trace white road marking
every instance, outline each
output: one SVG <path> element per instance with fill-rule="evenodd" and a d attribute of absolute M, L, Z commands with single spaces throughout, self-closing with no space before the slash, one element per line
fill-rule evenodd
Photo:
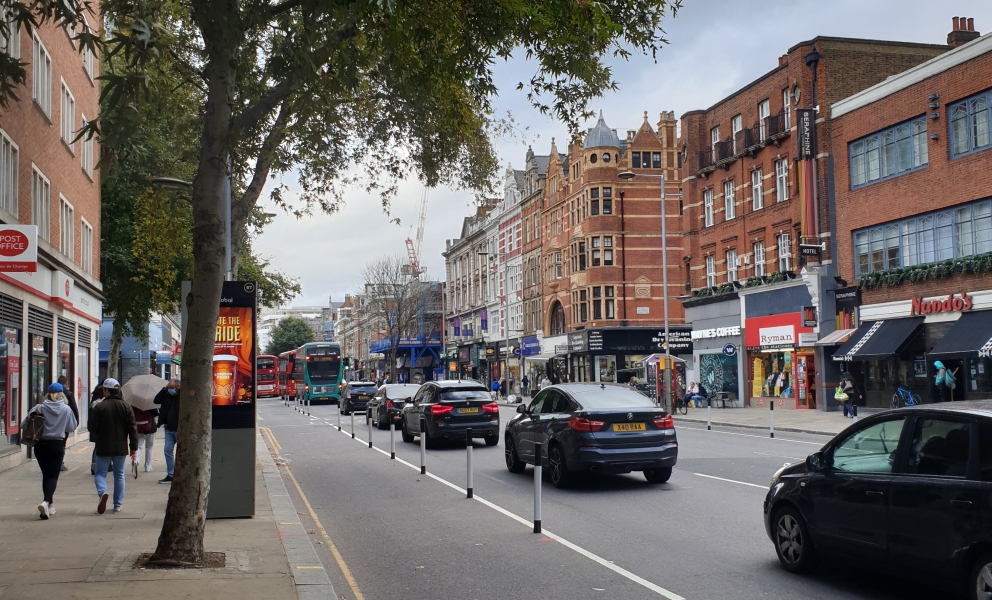
<path fill-rule="evenodd" d="M 543 535 L 554 540 L 577 553 L 646 588 L 670 600 L 685 600 L 685 598 L 673 592 L 655 584 L 549 531 L 542 528 Z M 474 500 L 532 529 L 534 523 L 508 510 L 478 496 L 474 494 Z M 466 490 L 438 476 L 428 472 L 428 477 L 464 495 Z M 397 457 L 396 461 L 409 467 L 419 473 L 420 467 Z M 373 449 L 388 457 L 390 453 L 373 445 Z M 355 438 L 360 443 L 367 447 L 367 441 Z M 350 437 L 350 432 L 342 432 Z"/>
<path fill-rule="evenodd" d="M 703 474 L 693 472 L 692 474 L 702 477 L 726 482 L 734 483 L 747 486 L 758 488 L 763 490 L 767 490 L 769 486 L 764 486 L 750 483 Z"/>
<path fill-rule="evenodd" d="M 786 458 L 799 461 L 805 461 L 804 458 L 795 457 L 783 455 L 763 453 L 754 451 L 753 454 L 765 456 L 774 457 Z"/>
<path fill-rule="evenodd" d="M 783 438 L 770 438 L 766 436 L 740 433 L 714 430 L 708 430 L 700 428 L 681 426 L 676 429 L 686 429 L 699 431 L 703 431 L 709 433 L 716 433 L 728 435 L 733 435 L 745 437 L 750 437 L 773 441 L 781 441 L 813 445 L 822 446 L 826 443 L 795 440 Z M 813 435 L 825 435 L 823 434 L 810 434 Z"/>

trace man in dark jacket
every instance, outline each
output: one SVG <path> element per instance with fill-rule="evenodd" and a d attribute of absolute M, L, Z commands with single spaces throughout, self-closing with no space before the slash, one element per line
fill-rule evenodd
<path fill-rule="evenodd" d="M 125 478 L 125 464 L 128 453 L 134 460 L 137 449 L 137 433 L 133 410 L 121 397 L 120 383 L 115 379 L 109 378 L 103 382 L 104 399 L 91 410 L 89 417 L 89 428 L 95 441 L 96 469 L 94 479 L 98 495 L 100 499 L 97 510 L 98 515 L 105 512 L 109 496 L 106 482 L 108 469 L 112 466 L 114 474 L 114 513 L 121 513 L 124 496 Z"/>
<path fill-rule="evenodd" d="M 159 412 L 158 425 L 164 429 L 165 442 L 164 447 L 164 454 L 166 465 L 166 477 L 158 482 L 164 484 L 171 483 L 174 469 L 174 450 L 176 443 L 176 434 L 178 426 L 179 410 L 179 392 L 180 382 L 178 378 L 173 378 L 168 383 L 153 399 L 154 403 L 162 406 Z"/>

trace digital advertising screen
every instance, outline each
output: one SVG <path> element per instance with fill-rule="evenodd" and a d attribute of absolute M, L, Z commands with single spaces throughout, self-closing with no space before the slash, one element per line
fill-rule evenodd
<path fill-rule="evenodd" d="M 258 286 L 253 282 L 224 282 L 216 328 L 213 366 L 212 417 L 213 429 L 254 428 L 255 422 L 256 291 Z"/>

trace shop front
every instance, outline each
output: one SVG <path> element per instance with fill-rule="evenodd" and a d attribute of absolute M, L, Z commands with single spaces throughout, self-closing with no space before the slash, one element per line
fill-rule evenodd
<path fill-rule="evenodd" d="M 693 360 L 691 369 L 687 376 L 689 382 L 701 382 L 708 392 L 719 394 L 726 406 L 744 406 L 744 400 L 747 396 L 747 381 L 739 375 L 745 372 L 744 363 L 745 355 L 741 350 L 744 346 L 741 317 L 741 305 L 738 295 L 734 293 L 718 300 L 710 298 L 688 300 L 684 302 L 686 320 L 692 323 Z"/>
<path fill-rule="evenodd" d="M 906 388 L 924 403 L 985 399 L 992 396 L 992 289 L 972 292 L 963 291 L 939 296 L 919 297 L 901 301 L 862 305 L 860 309 L 860 326 L 833 355 L 833 360 L 843 364 L 863 391 L 863 406 L 887 409 L 898 386 Z M 936 360 L 955 375 L 955 385 L 952 390 L 935 384 Z"/>
<path fill-rule="evenodd" d="M 569 360 L 571 380 L 577 382 L 627 383 L 637 370 L 637 363 L 652 354 L 665 352 L 665 334 L 663 328 L 643 328 L 619 327 L 591 329 L 568 333 Z M 670 354 L 684 360 L 690 360 L 692 353 L 691 327 L 681 325 L 669 327 L 670 338 L 669 347 Z"/>
<path fill-rule="evenodd" d="M 745 340 L 749 370 L 751 406 L 763 406 L 767 398 L 770 402 L 779 399 L 778 406 L 785 408 L 807 409 L 816 407 L 815 381 L 816 377 L 814 345 L 816 338 L 811 328 L 803 326 L 803 313 L 798 312 L 745 319 Z"/>

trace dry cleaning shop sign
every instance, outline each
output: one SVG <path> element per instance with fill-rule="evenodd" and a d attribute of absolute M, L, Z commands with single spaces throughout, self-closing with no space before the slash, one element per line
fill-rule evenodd
<path fill-rule="evenodd" d="M 964 292 L 958 294 L 951 294 L 942 299 L 928 300 L 921 298 L 914 298 L 911 302 L 911 316 L 924 315 L 945 312 L 959 312 L 972 310 L 972 299 Z"/>

